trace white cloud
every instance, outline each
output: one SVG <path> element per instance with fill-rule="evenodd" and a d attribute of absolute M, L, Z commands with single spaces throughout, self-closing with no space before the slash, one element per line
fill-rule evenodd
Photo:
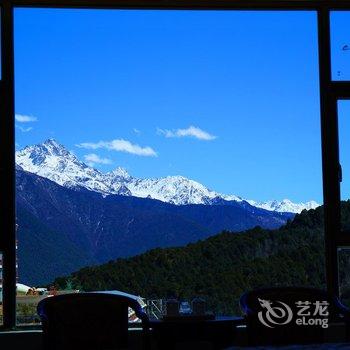
<path fill-rule="evenodd" d="M 136 128 L 133 128 L 134 133 L 137 133 L 135 134 L 140 135 L 141 133 L 142 132 L 138 129 Z"/>
<path fill-rule="evenodd" d="M 19 114 L 15 114 L 15 118 L 16 122 L 21 123 L 27 123 L 36 122 L 38 119 L 36 117 L 32 116 Z M 28 132 L 32 130 L 34 128 L 32 127 L 24 127 L 20 125 L 16 124 L 16 128 L 17 128 L 23 132 Z"/>
<path fill-rule="evenodd" d="M 147 156 L 156 157 L 157 155 L 156 151 L 152 149 L 152 148 L 148 146 L 144 147 L 134 144 L 129 141 L 122 139 L 117 139 L 110 141 L 100 141 L 96 143 L 89 143 L 91 142 L 77 144 L 76 146 L 81 148 L 97 150 L 95 149 L 104 149 L 128 153 L 140 156 Z"/>
<path fill-rule="evenodd" d="M 97 155 L 97 154 L 92 153 L 84 156 L 85 161 L 86 161 L 89 166 L 93 166 L 96 164 L 111 164 L 112 162 L 110 159 L 106 158 L 102 158 Z"/>
<path fill-rule="evenodd" d="M 15 114 L 15 120 L 20 123 L 36 122 L 38 120 L 37 117 L 26 115 L 19 114 Z"/>
<path fill-rule="evenodd" d="M 24 127 L 17 125 L 16 124 L 16 128 L 17 128 L 23 132 L 28 132 L 32 130 L 34 128 L 32 127 Z"/>
<path fill-rule="evenodd" d="M 168 138 L 192 137 L 200 140 L 209 141 L 216 139 L 217 137 L 197 127 L 193 126 L 189 126 L 188 128 L 184 129 L 180 129 L 170 130 L 157 128 L 157 133 L 163 135 Z"/>

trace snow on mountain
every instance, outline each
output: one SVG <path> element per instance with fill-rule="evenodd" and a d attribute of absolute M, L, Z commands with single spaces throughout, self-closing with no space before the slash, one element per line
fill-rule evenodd
<path fill-rule="evenodd" d="M 314 201 L 310 201 L 303 203 L 294 203 L 292 202 L 288 199 L 283 199 L 282 201 L 272 200 L 273 201 L 261 202 L 257 202 L 253 200 L 247 200 L 248 203 L 256 207 L 264 209 L 271 211 L 284 212 L 299 213 L 304 209 L 308 210 L 317 208 L 319 205 L 318 203 Z"/>
<path fill-rule="evenodd" d="M 215 204 L 218 200 L 233 201 L 243 201 L 243 198 L 233 195 L 226 195 L 218 193 L 207 188 L 203 185 L 197 182 L 181 176 L 169 176 L 162 178 L 139 179 L 131 176 L 125 169 L 118 167 L 113 171 L 106 173 L 102 173 L 80 161 L 73 153 L 68 151 L 64 146 L 52 139 L 48 139 L 44 143 L 27 147 L 16 152 L 16 164 L 27 171 L 49 179 L 63 186 L 71 188 L 77 188 L 81 187 L 98 192 L 104 195 L 115 194 L 155 199 L 178 205 L 191 204 Z M 262 203 L 249 200 L 246 202 L 254 206 L 272 211 L 297 213 L 305 209 L 315 208 L 319 205 L 314 201 L 296 204 L 287 199 L 280 201 L 271 201 Z"/>
<path fill-rule="evenodd" d="M 104 181 L 104 174 L 80 161 L 74 154 L 52 139 L 48 139 L 44 143 L 32 146 L 28 146 L 21 150 L 16 152 L 16 163 L 27 171 L 49 179 L 63 186 L 70 188 L 80 186 L 95 191 L 108 194 L 109 188 Z"/>
<path fill-rule="evenodd" d="M 135 179 L 128 184 L 128 188 L 130 189 L 134 196 L 141 197 L 148 197 L 179 205 L 182 204 L 210 204 L 211 200 L 217 197 L 225 197 L 229 200 L 241 201 L 243 200 L 236 196 L 225 196 L 209 189 L 197 182 L 186 178 L 182 176 L 167 176 L 167 177 L 155 179 Z"/>

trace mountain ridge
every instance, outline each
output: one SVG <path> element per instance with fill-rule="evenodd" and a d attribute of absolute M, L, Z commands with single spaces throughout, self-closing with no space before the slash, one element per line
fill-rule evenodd
<path fill-rule="evenodd" d="M 156 247 L 180 246 L 206 238 L 223 230 L 240 231 L 258 226 L 269 228 L 278 228 L 294 217 L 294 214 L 273 212 L 254 207 L 245 201 L 239 202 L 232 201 L 225 205 L 206 205 L 200 204 L 176 205 L 153 199 L 119 195 L 102 196 L 98 193 L 84 188 L 77 190 L 59 185 L 51 180 L 23 170 L 18 167 L 16 171 L 16 214 L 18 226 L 19 258 L 19 274 L 22 282 L 31 285 L 39 285 L 50 280 L 59 274 L 65 274 L 85 265 L 99 264 L 113 259 L 135 255 Z"/>
<path fill-rule="evenodd" d="M 86 164 L 54 139 L 48 139 L 43 143 L 26 147 L 16 152 L 16 164 L 20 166 L 25 170 L 46 178 L 68 188 L 83 188 L 100 193 L 104 196 L 114 194 L 144 198 L 150 198 L 173 204 L 180 205 L 196 204 L 215 205 L 223 201 L 228 202 L 232 201 L 239 202 L 245 201 L 253 206 L 271 211 L 298 213 L 305 209 L 315 209 L 319 204 L 314 201 L 303 203 L 294 203 L 288 199 L 263 202 L 251 200 L 246 200 L 239 196 L 222 194 L 214 191 L 195 181 L 180 175 L 157 178 L 137 178 L 130 175 L 124 168 L 118 167 L 112 171 L 104 173 Z"/>

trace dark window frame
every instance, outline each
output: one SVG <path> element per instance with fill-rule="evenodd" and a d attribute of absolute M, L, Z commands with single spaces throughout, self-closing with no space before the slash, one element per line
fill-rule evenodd
<path fill-rule="evenodd" d="M 109 9 L 174 9 L 213 10 L 217 9 L 226 10 L 307 10 L 317 12 L 318 22 L 319 73 L 320 89 L 323 191 L 325 219 L 325 249 L 327 290 L 334 295 L 338 295 L 339 291 L 337 251 L 339 247 L 350 246 L 350 236 L 341 232 L 340 219 L 340 171 L 338 137 L 337 101 L 341 99 L 350 99 L 350 81 L 331 81 L 330 13 L 333 10 L 350 10 L 350 0 L 201 0 L 44 0 L 0 0 L 1 14 L 1 69 L 0 92 L 0 199 L 0 250 L 3 254 L 3 301 L 4 323 L 1 329 L 12 329 L 16 327 L 16 257 L 15 202 L 15 166 L 14 99 L 14 9 L 20 7 L 46 8 Z"/>

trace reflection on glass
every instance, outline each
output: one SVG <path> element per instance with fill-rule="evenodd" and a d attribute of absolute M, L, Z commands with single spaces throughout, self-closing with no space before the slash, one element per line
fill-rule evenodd
<path fill-rule="evenodd" d="M 349 209 L 350 205 L 350 142 L 350 101 L 339 101 L 338 106 L 338 114 L 339 136 L 339 143 L 340 161 L 342 168 L 341 198 L 343 202 L 342 203 L 342 229 L 350 232 L 350 213 Z"/>
<path fill-rule="evenodd" d="M 341 11 L 337 12 L 331 12 L 331 47 L 332 69 L 332 80 L 350 80 L 350 15 L 350 11 Z"/>
<path fill-rule="evenodd" d="M 345 248 L 343 249 L 339 249 L 338 253 L 339 265 L 339 288 L 340 288 L 339 292 L 341 300 L 344 304 L 350 307 L 350 248 Z"/>

